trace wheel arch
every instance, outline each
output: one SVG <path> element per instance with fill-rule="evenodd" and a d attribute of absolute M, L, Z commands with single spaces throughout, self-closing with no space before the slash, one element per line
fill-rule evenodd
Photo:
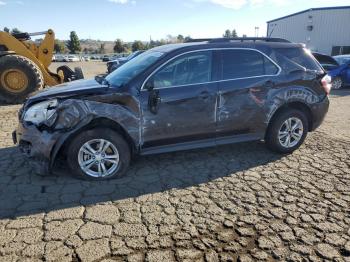
<path fill-rule="evenodd" d="M 57 142 L 54 149 L 53 148 L 52 154 L 50 160 L 50 168 L 52 168 L 58 156 L 64 155 L 64 152 L 71 141 L 82 132 L 93 129 L 97 127 L 99 128 L 103 127 L 114 130 L 119 134 L 125 139 L 128 144 L 130 148 L 131 155 L 134 155 L 138 150 L 132 138 L 122 126 L 122 125 L 117 122 L 105 117 L 99 117 L 101 118 L 96 118 L 91 121 L 87 124 L 77 129 L 70 133 L 60 141 Z"/>
<path fill-rule="evenodd" d="M 266 128 L 265 138 L 267 133 L 268 132 L 271 125 L 274 120 L 280 113 L 285 111 L 289 109 L 296 109 L 302 111 L 306 116 L 308 120 L 308 131 L 312 131 L 313 121 L 312 111 L 308 105 L 302 102 L 298 101 L 291 101 L 293 102 L 289 102 L 282 105 L 274 112 L 272 116 L 269 120 L 267 130 Z"/>

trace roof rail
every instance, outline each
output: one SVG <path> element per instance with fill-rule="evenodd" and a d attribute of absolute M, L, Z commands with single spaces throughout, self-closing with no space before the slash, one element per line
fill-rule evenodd
<path fill-rule="evenodd" d="M 259 37 L 239 37 L 235 38 L 213 38 L 195 39 L 191 39 L 185 42 L 188 42 L 186 43 L 195 42 L 203 42 L 216 43 L 225 42 L 238 41 L 242 42 L 247 41 L 256 41 L 275 42 L 289 43 L 291 42 L 287 40 L 282 38 L 277 38 Z"/>

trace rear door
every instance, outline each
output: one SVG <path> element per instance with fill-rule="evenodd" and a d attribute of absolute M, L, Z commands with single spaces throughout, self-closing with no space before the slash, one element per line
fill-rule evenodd
<path fill-rule="evenodd" d="M 269 89 L 273 88 L 274 84 L 275 78 L 280 72 L 280 68 L 266 56 L 257 50 L 253 49 L 225 49 L 221 50 L 221 77 L 222 81 L 219 82 L 219 90 L 217 114 L 217 136 L 220 138 L 246 134 L 257 134 L 263 132 L 265 125 L 264 120 L 266 119 L 264 109 L 265 103 Z"/>

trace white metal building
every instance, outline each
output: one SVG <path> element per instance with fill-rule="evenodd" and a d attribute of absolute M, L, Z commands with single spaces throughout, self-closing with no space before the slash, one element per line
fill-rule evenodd
<path fill-rule="evenodd" d="M 283 17 L 272 20 L 267 22 L 267 37 L 281 37 L 293 42 L 302 43 L 306 44 L 307 47 L 313 51 L 331 55 L 346 54 L 350 54 L 350 6 L 344 6 L 340 7 L 336 7 L 314 8 L 306 10 Z"/>

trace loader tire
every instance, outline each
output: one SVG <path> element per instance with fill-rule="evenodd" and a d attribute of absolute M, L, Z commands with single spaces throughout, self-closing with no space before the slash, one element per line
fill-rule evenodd
<path fill-rule="evenodd" d="M 7 55 L 0 58 L 0 101 L 5 103 L 14 104 L 23 103 L 29 94 L 35 91 L 44 87 L 44 80 L 41 71 L 37 65 L 29 59 L 25 57 L 17 55 Z"/>

